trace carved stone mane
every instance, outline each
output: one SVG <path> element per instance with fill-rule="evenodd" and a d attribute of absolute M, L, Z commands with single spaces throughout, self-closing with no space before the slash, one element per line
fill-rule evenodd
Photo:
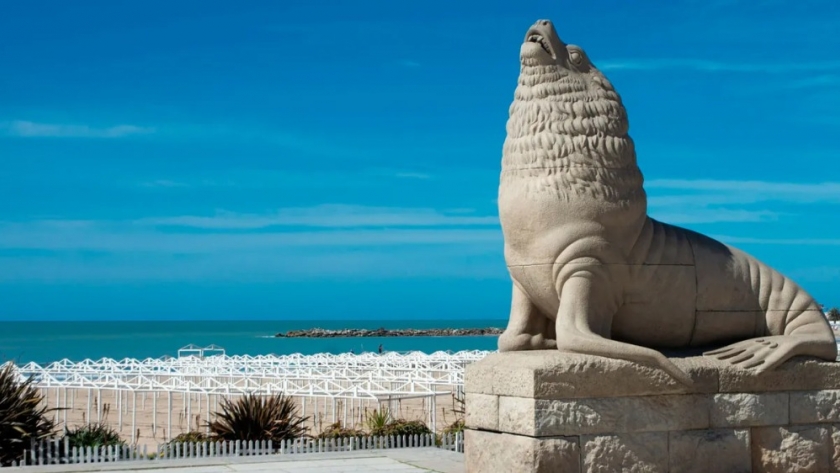
<path fill-rule="evenodd" d="M 591 199 L 627 206 L 631 204 L 646 206 L 646 197 L 643 188 L 643 175 L 637 166 L 634 144 L 628 133 L 629 126 L 625 109 L 619 96 L 605 77 L 596 71 L 584 78 L 567 74 L 561 68 L 523 63 L 508 122 L 502 167 L 502 180 L 524 178 L 529 192 L 552 192 L 563 201 Z"/>

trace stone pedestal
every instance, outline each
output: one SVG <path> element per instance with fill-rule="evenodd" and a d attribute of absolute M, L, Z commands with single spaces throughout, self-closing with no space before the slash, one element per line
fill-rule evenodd
<path fill-rule="evenodd" d="M 840 472 L 840 363 L 794 358 L 776 370 L 760 376 L 728 367 L 722 362 L 706 357 L 672 358 L 695 382 L 691 388 L 679 384 L 661 370 L 629 362 L 553 351 L 495 353 L 466 368 L 466 420 L 465 445 L 467 473 L 590 472 L 786 472 Z"/>

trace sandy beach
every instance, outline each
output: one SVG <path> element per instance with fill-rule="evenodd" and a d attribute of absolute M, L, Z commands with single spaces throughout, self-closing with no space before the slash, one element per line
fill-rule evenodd
<path fill-rule="evenodd" d="M 171 393 L 171 418 L 169 411 L 169 393 L 163 392 L 134 393 L 123 391 L 101 390 L 101 398 L 96 390 L 90 390 L 90 420 L 87 415 L 89 390 L 85 389 L 42 389 L 50 407 L 68 406 L 65 410 L 53 413 L 58 427 L 61 431 L 66 426 L 71 429 L 83 425 L 89 420 L 94 422 L 101 421 L 117 430 L 126 441 L 131 442 L 133 431 L 138 445 L 153 448 L 177 435 L 191 430 L 206 431 L 205 425 L 217 410 L 222 397 L 213 395 L 191 394 L 188 401 L 186 393 Z M 389 405 L 387 399 L 380 404 L 373 400 L 347 399 L 336 399 L 334 408 L 331 398 L 302 398 L 294 397 L 301 413 L 309 418 L 307 425 L 310 434 L 317 434 L 336 420 L 350 427 L 363 428 L 365 413 Z M 427 405 L 432 401 L 426 397 L 391 401 L 393 417 L 409 420 L 421 420 L 431 427 Z M 437 395 L 435 413 L 437 430 L 440 431 L 458 418 L 455 411 L 457 405 L 452 394 Z M 136 409 L 131 408 L 136 397 Z"/>

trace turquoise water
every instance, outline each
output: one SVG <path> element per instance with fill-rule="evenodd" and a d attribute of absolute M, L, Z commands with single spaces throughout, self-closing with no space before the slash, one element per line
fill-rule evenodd
<path fill-rule="evenodd" d="M 495 350 L 498 337 L 415 337 L 296 339 L 272 338 L 277 332 L 318 327 L 328 329 L 357 328 L 466 328 L 505 327 L 505 320 L 474 320 L 370 321 L 173 321 L 78 322 L 0 322 L 0 361 L 13 360 L 20 363 L 32 361 L 43 363 L 67 358 L 74 361 L 107 357 L 116 359 L 176 356 L 179 348 L 189 344 L 203 346 L 214 344 L 224 347 L 228 355 L 288 354 L 295 353 L 311 354 L 323 352 L 334 353 L 376 351 L 380 343 L 386 351 L 408 351 L 417 350 L 429 353 L 440 350 Z"/>

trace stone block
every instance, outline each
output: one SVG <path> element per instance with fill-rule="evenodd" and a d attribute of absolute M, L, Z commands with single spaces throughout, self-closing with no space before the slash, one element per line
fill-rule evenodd
<path fill-rule="evenodd" d="M 822 425 L 799 425 L 795 426 L 763 427 L 754 427 L 751 431 L 751 453 L 754 473 L 786 473 L 825 472 L 830 471 L 829 427 Z"/>
<path fill-rule="evenodd" d="M 706 429 L 710 426 L 709 419 L 710 396 L 702 395 L 666 395 L 628 398 L 608 398 L 545 400 L 500 396 L 499 401 L 499 430 L 516 434 L 540 437 L 591 434 L 679 430 L 696 429 Z"/>
<path fill-rule="evenodd" d="M 465 429 L 465 464 L 467 473 L 520 473 L 524 472 L 545 473 L 580 473 L 580 450 L 578 438 L 544 438 L 540 439 L 509 434 Z"/>
<path fill-rule="evenodd" d="M 790 394 L 790 424 L 836 423 L 840 423 L 840 390 L 823 390 L 819 391 L 794 392 Z"/>
<path fill-rule="evenodd" d="M 840 472 L 840 423 L 831 427 L 831 450 L 830 448 L 831 460 L 830 458 L 833 473 L 837 473 Z"/>
<path fill-rule="evenodd" d="M 487 430 L 491 430 L 495 431 L 499 430 L 499 421 L 498 412 L 499 396 L 473 393 L 467 393 L 465 401 L 465 422 L 467 427 L 475 429 Z"/>
<path fill-rule="evenodd" d="M 808 357 L 796 357 L 786 362 L 773 370 L 758 375 L 751 370 L 743 370 L 727 367 L 719 370 L 719 392 L 726 393 L 798 391 L 810 391 L 830 389 L 840 389 L 840 363 L 830 362 Z"/>
<path fill-rule="evenodd" d="M 711 427 L 737 427 L 787 425 L 789 421 L 789 393 L 768 393 L 764 394 L 752 393 L 726 393 L 714 395 L 712 399 L 710 418 Z"/>
<path fill-rule="evenodd" d="M 536 406 L 537 400 L 528 398 L 524 398 L 504 396 L 500 396 L 498 403 L 498 426 L 500 431 L 510 433 L 529 436 L 549 436 L 539 432 L 539 423 L 536 413 Z"/>
<path fill-rule="evenodd" d="M 557 350 L 538 350 L 532 351 L 495 353 L 467 366 L 465 376 L 466 392 L 541 399 L 622 397 L 666 394 L 713 393 L 718 391 L 717 371 L 726 364 L 708 357 L 671 358 L 672 362 L 688 373 L 695 384 L 690 387 L 680 384 L 660 369 L 627 361 L 562 352 Z"/>
<path fill-rule="evenodd" d="M 670 471 L 684 473 L 706 473 L 716 471 L 731 473 L 751 473 L 751 456 L 749 434 L 749 429 L 716 429 L 714 430 L 702 430 L 673 432 L 669 432 L 669 463 Z"/>
<path fill-rule="evenodd" d="M 612 435 L 581 436 L 581 451 L 583 460 L 582 471 L 586 473 L 611 473 L 615 472 L 632 473 L 664 473 L 669 471 L 668 464 L 668 432 L 652 432 L 650 433 L 616 434 Z"/>

